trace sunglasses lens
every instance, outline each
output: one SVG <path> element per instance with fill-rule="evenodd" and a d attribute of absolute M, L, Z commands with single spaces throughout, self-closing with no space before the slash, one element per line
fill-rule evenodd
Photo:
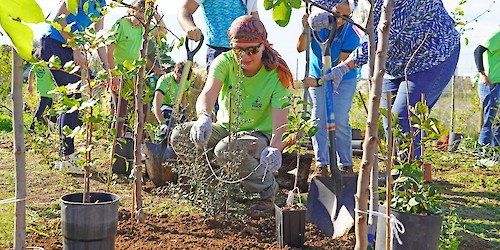
<path fill-rule="evenodd" d="M 261 45 L 259 44 L 258 46 L 243 48 L 232 48 L 235 54 L 240 55 L 243 53 L 244 53 L 249 56 L 251 56 L 258 53 Z"/>

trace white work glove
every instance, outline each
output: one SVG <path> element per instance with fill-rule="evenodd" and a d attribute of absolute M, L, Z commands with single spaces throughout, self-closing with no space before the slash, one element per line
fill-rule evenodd
<path fill-rule="evenodd" d="M 168 125 L 166 124 L 162 124 L 159 129 L 158 132 L 158 137 L 163 138 L 165 138 L 166 134 L 167 136 Z"/>
<path fill-rule="evenodd" d="M 320 79 L 324 82 L 332 81 L 332 88 L 333 92 L 337 92 L 336 91 L 341 82 L 344 75 L 350 70 L 347 64 L 345 63 L 341 63 L 336 66 L 328 70 Z"/>
<path fill-rule="evenodd" d="M 276 148 L 268 146 L 262 151 L 260 159 L 260 163 L 263 164 L 267 164 L 267 167 L 271 172 L 280 168 L 282 164 L 282 156 L 280 151 Z"/>
<path fill-rule="evenodd" d="M 206 114 L 203 114 L 199 116 L 197 121 L 195 122 L 191 128 L 190 133 L 190 137 L 193 142 L 197 145 L 202 148 L 207 146 L 212 130 L 212 121 L 210 116 Z"/>
<path fill-rule="evenodd" d="M 336 23 L 332 23 L 332 20 L 335 20 L 332 14 L 321 9 L 316 7 L 313 7 L 308 19 L 309 26 L 315 31 L 318 31 L 325 28 L 328 29 L 333 25 L 336 25 Z"/>

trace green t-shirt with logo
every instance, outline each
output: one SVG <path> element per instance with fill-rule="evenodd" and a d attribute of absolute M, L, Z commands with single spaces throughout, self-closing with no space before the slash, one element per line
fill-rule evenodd
<path fill-rule="evenodd" d="M 177 95 L 179 87 L 179 83 L 175 82 L 174 76 L 175 78 L 174 72 L 170 72 L 170 73 L 164 75 L 159 78 L 156 85 L 155 91 L 161 91 L 164 95 L 163 103 L 172 107 L 175 99 Z M 187 91 L 191 84 L 189 80 L 187 80 L 185 86 L 184 91 Z"/>
<path fill-rule="evenodd" d="M 492 83 L 500 83 L 500 28 L 497 28 L 495 32 L 494 32 L 480 44 L 488 50 L 483 55 L 483 60 L 486 73 L 490 79 Z"/>
<path fill-rule="evenodd" d="M 126 60 L 131 62 L 140 58 L 140 51 L 142 48 L 142 38 L 144 31 L 143 26 L 137 26 L 125 18 L 119 18 L 111 28 L 111 32 L 115 32 L 113 37 L 115 40 L 115 48 L 113 52 L 113 55 L 116 65 L 121 64 Z"/>
<path fill-rule="evenodd" d="M 222 86 L 218 101 L 220 108 L 217 114 L 217 122 L 228 129 L 230 115 L 229 108 L 231 99 L 233 111 L 231 115 L 232 124 L 236 124 L 233 121 L 239 116 L 240 125 L 237 131 L 244 131 L 257 130 L 272 135 L 272 108 L 281 108 L 282 104 L 286 102 L 285 97 L 290 95 L 290 90 L 284 87 L 280 81 L 277 70 L 267 71 L 263 65 L 258 73 L 251 77 L 242 77 L 240 88 L 236 87 L 239 82 L 238 71 L 241 70 L 232 52 L 228 51 L 223 53 L 215 59 L 210 68 L 209 77 L 213 77 L 222 81 Z M 238 96 L 239 96 L 242 103 L 238 104 Z M 238 92 L 242 92 L 240 96 Z"/>
<path fill-rule="evenodd" d="M 54 89 L 55 85 L 55 82 L 51 73 L 48 67 L 46 65 L 43 67 L 33 66 L 30 71 L 34 74 L 36 85 L 36 89 L 38 94 L 42 97 L 47 97 L 52 98 L 54 94 L 49 94 L 48 92 Z"/>

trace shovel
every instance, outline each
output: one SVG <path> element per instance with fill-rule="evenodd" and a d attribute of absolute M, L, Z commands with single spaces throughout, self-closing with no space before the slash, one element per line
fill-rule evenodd
<path fill-rule="evenodd" d="M 354 224 L 354 209 L 355 205 L 354 196 L 357 190 L 357 177 L 344 176 L 337 166 L 336 144 L 335 137 L 335 124 L 333 112 L 333 108 L 327 108 L 327 126 L 329 145 L 329 153 L 331 177 L 323 177 L 319 176 L 313 177 L 310 184 L 307 202 L 307 220 L 316 225 L 327 237 L 337 238 L 347 233 Z M 335 19 L 332 15 L 330 21 L 332 25 L 329 29 L 327 40 L 321 39 L 317 31 L 313 32 L 313 36 L 320 46 L 322 53 L 322 74 L 324 75 L 331 66 L 331 53 L 330 48 L 336 32 L 336 23 Z M 327 91 L 327 106 L 333 107 L 332 102 L 333 95 L 331 90 L 331 86 L 327 86 L 331 91 Z"/>
<path fill-rule="evenodd" d="M 162 164 L 168 160 L 176 158 L 176 155 L 169 143 L 170 134 L 172 129 L 176 122 L 176 117 L 179 112 L 182 99 L 189 72 L 193 63 L 193 57 L 200 49 L 203 44 L 204 37 L 202 36 L 197 46 L 194 50 L 190 50 L 189 45 L 189 40 L 187 37 L 186 40 L 185 45 L 187 53 L 187 59 L 184 65 L 177 93 L 175 100 L 176 100 L 174 107 L 167 126 L 166 136 L 160 143 L 146 142 L 145 144 L 144 153 L 146 154 L 146 158 L 145 162 L 147 171 L 150 178 L 156 186 L 162 185 L 165 181 L 162 177 L 163 173 Z"/>

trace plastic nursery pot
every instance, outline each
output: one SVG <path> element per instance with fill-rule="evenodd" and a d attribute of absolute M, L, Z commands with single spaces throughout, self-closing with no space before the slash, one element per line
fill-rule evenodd
<path fill-rule="evenodd" d="M 449 134 L 448 145 L 448 151 L 451 152 L 455 152 L 463 137 L 463 134 L 459 133 L 450 132 Z"/>
<path fill-rule="evenodd" d="M 438 215 L 425 215 L 406 213 L 402 213 L 391 209 L 391 213 L 405 226 L 405 232 L 399 235 L 402 242 L 401 246 L 394 237 L 391 250 L 438 250 L 439 244 L 439 239 L 443 217 Z M 377 226 L 375 246 L 375 250 L 386 250 L 386 218 L 378 216 L 377 221 Z M 386 214 L 386 207 L 382 205 L 379 208 L 379 212 Z"/>
<path fill-rule="evenodd" d="M 114 159 L 116 159 L 112 165 L 112 169 L 113 173 L 119 174 L 130 175 L 132 166 L 132 162 L 134 158 L 134 143 L 132 138 L 122 138 L 125 139 L 125 143 L 117 142 L 115 148 Z"/>
<path fill-rule="evenodd" d="M 303 247 L 305 240 L 305 224 L 307 208 L 293 209 L 283 208 L 275 204 L 276 229 L 279 246 L 282 249 L 286 244 L 290 247 Z"/>
<path fill-rule="evenodd" d="M 76 193 L 65 195 L 61 197 L 61 225 L 63 240 L 63 250 L 82 250 L 86 249 L 99 250 L 110 250 L 114 249 L 114 243 L 117 230 L 118 218 L 119 196 L 114 194 L 101 192 L 90 192 L 90 203 L 82 203 L 83 193 Z"/>

